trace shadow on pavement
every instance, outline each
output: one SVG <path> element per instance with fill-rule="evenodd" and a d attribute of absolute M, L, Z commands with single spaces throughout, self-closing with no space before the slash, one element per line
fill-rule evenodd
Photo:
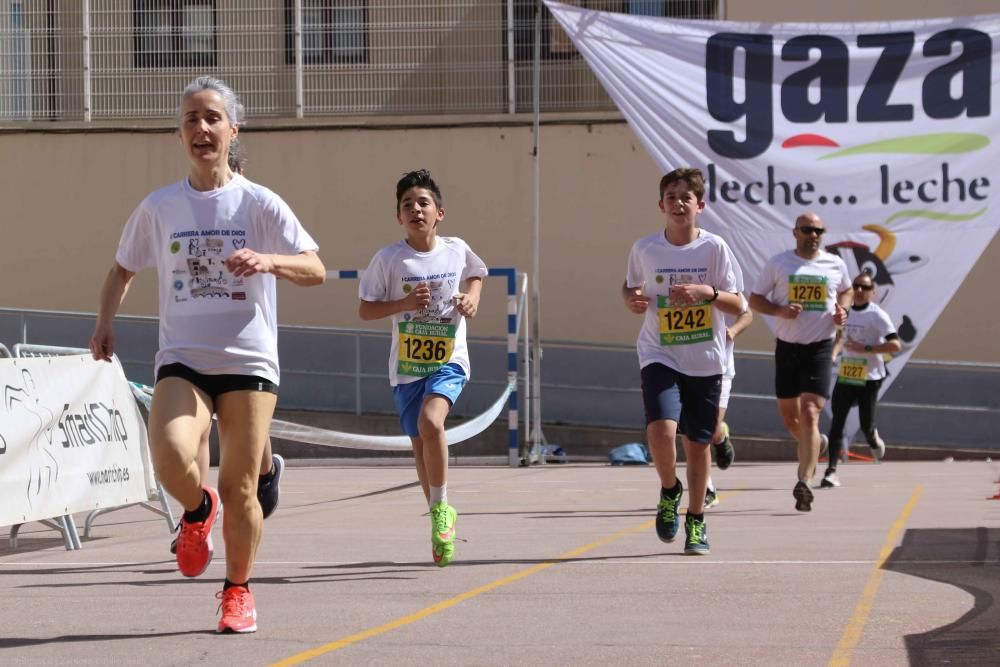
<path fill-rule="evenodd" d="M 973 609 L 954 622 L 928 632 L 904 637 L 911 667 L 927 667 L 946 664 L 967 665 L 1000 665 L 1000 607 L 996 604 L 1000 590 L 1000 529 L 978 528 L 955 529 L 907 529 L 902 542 L 884 565 L 885 569 L 955 586 L 969 593 L 974 599 Z"/>

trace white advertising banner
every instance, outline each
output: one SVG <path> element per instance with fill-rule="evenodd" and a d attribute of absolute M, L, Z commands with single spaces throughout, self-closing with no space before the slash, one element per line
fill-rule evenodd
<path fill-rule="evenodd" d="M 828 228 L 823 245 L 845 259 L 852 276 L 864 270 L 872 274 L 876 285 L 875 300 L 892 316 L 904 348 L 888 365 L 897 371 L 924 337 L 995 234 L 1000 218 L 989 206 L 997 197 L 992 181 L 1000 159 L 998 98 L 997 38 L 1000 33 L 1000 15 L 870 23 L 751 23 L 664 19 L 594 11 L 546 0 L 545 4 L 616 103 L 663 173 L 680 166 L 699 166 L 706 175 L 706 209 L 699 223 L 728 240 L 751 288 L 766 259 L 795 245 L 791 229 L 798 214 L 817 212 Z"/>
<path fill-rule="evenodd" d="M 96 362 L 87 355 L 41 358 L 0 359 L 0 389 L 4 401 L 0 407 L 0 486 L 3 490 L 3 500 L 0 504 L 0 525 L 10 525 L 74 513 L 147 501 L 157 490 L 150 463 L 146 427 L 119 362 Z"/>

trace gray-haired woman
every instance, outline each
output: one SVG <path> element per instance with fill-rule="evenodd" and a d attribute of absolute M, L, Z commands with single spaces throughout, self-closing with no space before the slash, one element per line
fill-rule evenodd
<path fill-rule="evenodd" d="M 196 577 L 207 569 L 213 553 L 211 530 L 223 504 L 227 510 L 222 529 L 226 547 L 226 580 L 223 589 L 219 632 L 255 632 L 256 606 L 248 585 L 262 530 L 262 514 L 255 492 L 262 452 L 276 401 L 279 381 L 275 277 L 303 286 L 323 283 L 326 274 L 316 244 L 281 197 L 233 172 L 228 163 L 229 151 L 243 117 L 243 107 L 235 93 L 222 81 L 202 76 L 185 87 L 179 108 L 180 139 L 190 166 L 186 179 L 153 192 L 140 203 L 125 226 L 113 265 L 102 287 L 97 322 L 90 346 L 95 359 L 109 360 L 114 352 L 113 320 L 137 270 L 156 268 L 159 282 L 159 348 L 155 359 L 156 379 L 148 426 L 155 469 L 166 490 L 184 506 L 176 555 L 178 567 L 184 576 Z M 218 492 L 204 483 L 195 460 L 200 438 L 215 413 L 217 417 L 220 441 Z"/>

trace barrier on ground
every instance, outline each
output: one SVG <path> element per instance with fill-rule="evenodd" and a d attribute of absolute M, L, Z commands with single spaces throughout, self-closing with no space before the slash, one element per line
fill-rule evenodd
<path fill-rule="evenodd" d="M 64 349 L 39 350 L 37 346 L 14 346 L 14 358 L 0 359 L 0 385 L 3 389 L 0 466 L 0 484 L 9 491 L 0 507 L 0 525 L 12 525 L 11 542 L 16 547 L 17 526 L 28 521 L 41 521 L 62 531 L 69 550 L 80 546 L 72 518 L 73 513 L 144 502 L 158 494 L 150 460 L 145 425 L 117 359 L 111 364 L 94 362 L 89 353 L 68 355 Z"/>

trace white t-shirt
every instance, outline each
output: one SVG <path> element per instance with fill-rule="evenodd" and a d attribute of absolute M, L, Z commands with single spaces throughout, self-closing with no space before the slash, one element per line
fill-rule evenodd
<path fill-rule="evenodd" d="M 125 225 L 116 255 L 116 262 L 131 273 L 150 267 L 157 269 L 159 288 L 159 347 L 155 361 L 156 370 L 168 363 L 182 363 L 203 374 L 232 374 L 261 376 L 277 384 L 280 378 L 277 349 L 277 329 L 275 277 L 269 273 L 237 278 L 225 268 L 224 261 L 243 246 L 261 253 L 294 255 L 319 248 L 284 201 L 277 194 L 236 174 L 230 182 L 220 188 L 202 193 L 192 188 L 187 179 L 152 192 L 139 204 Z"/>
<path fill-rule="evenodd" d="M 359 281 L 359 299 L 371 302 L 396 301 L 404 298 L 420 283 L 426 283 L 431 291 L 431 303 L 421 310 L 396 313 L 391 318 L 393 334 L 389 359 L 389 377 L 391 386 L 422 380 L 446 363 L 457 363 L 471 379 L 471 373 L 466 337 L 466 322 L 453 303 L 453 297 L 464 289 L 465 281 L 471 278 L 484 278 L 488 272 L 485 264 L 464 241 L 457 237 L 437 237 L 435 246 L 430 252 L 419 252 L 403 240 L 379 250 Z"/>
<path fill-rule="evenodd" d="M 726 336 L 726 367 L 723 375 L 731 381 L 735 376 L 735 341 Z M 727 314 L 723 314 L 723 321 L 724 325 L 727 329 L 735 323 L 737 316 Z M 748 304 L 745 298 L 740 294 L 741 300 L 742 312 L 747 312 Z"/>
<path fill-rule="evenodd" d="M 833 317 L 838 294 L 851 288 L 851 282 L 845 262 L 838 256 L 820 249 L 818 256 L 812 259 L 804 259 L 790 249 L 773 257 L 766 262 L 756 282 L 753 293 L 763 296 L 779 306 L 786 306 L 793 302 L 802 303 L 804 310 L 794 319 L 775 317 L 775 333 L 778 339 L 791 343 L 806 344 L 834 338 L 836 326 Z"/>
<path fill-rule="evenodd" d="M 683 246 L 672 245 L 666 240 L 663 230 L 635 241 L 629 256 L 626 279 L 627 288 L 643 287 L 643 293 L 651 298 L 636 342 L 640 368 L 653 363 L 661 363 L 685 375 L 704 377 L 723 373 L 727 367 L 726 326 L 722 311 L 709 302 L 688 307 L 669 307 L 670 285 L 691 284 L 707 284 L 715 287 L 721 292 L 740 292 L 743 288 L 741 271 L 725 241 L 718 236 L 700 228 L 698 238 Z"/>
<path fill-rule="evenodd" d="M 886 341 L 886 336 L 897 332 L 888 314 L 872 301 L 867 306 L 861 310 L 849 309 L 848 319 L 843 329 L 844 340 L 856 342 L 862 345 L 878 345 Z M 841 361 L 843 365 L 844 359 L 851 358 L 856 360 L 863 359 L 866 367 L 868 380 L 878 380 L 886 377 L 886 369 L 882 353 L 866 353 L 849 351 L 845 349 L 842 353 Z"/>

